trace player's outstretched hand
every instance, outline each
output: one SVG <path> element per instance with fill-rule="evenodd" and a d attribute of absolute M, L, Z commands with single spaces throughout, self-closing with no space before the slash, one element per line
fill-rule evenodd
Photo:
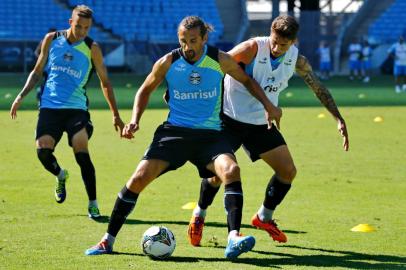
<path fill-rule="evenodd" d="M 119 117 L 121 116 L 113 116 L 113 124 L 116 131 L 120 131 L 119 132 L 120 137 L 122 137 L 123 131 L 125 125 L 121 118 Z"/>
<path fill-rule="evenodd" d="M 129 139 L 135 138 L 133 134 L 139 129 L 139 125 L 135 123 L 129 123 L 125 125 L 123 130 L 122 133 L 122 137 Z"/>
<path fill-rule="evenodd" d="M 273 122 L 274 120 L 276 125 L 276 126 L 279 130 L 280 128 L 280 120 L 282 116 L 282 112 L 281 108 L 277 107 L 273 107 L 273 108 L 266 110 L 266 116 L 268 124 L 268 129 L 272 128 Z"/>
<path fill-rule="evenodd" d="M 348 151 L 349 149 L 349 141 L 347 129 L 346 124 L 344 120 L 345 119 L 338 119 L 338 130 L 343 138 L 343 147 L 345 151 Z"/>
<path fill-rule="evenodd" d="M 22 98 L 19 94 L 15 99 L 11 107 L 10 111 L 10 115 L 12 119 L 16 119 L 17 115 L 17 111 L 19 107 L 20 106 L 22 101 Z"/>

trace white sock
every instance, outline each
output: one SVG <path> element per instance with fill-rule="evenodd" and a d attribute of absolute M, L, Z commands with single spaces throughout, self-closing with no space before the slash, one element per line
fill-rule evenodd
<path fill-rule="evenodd" d="M 233 230 L 229 232 L 228 236 L 228 240 L 230 240 L 232 238 L 239 236 L 239 232 L 237 230 Z"/>
<path fill-rule="evenodd" d="M 57 176 L 58 180 L 61 180 L 65 178 L 65 172 L 61 167 L 61 169 L 58 175 Z"/>
<path fill-rule="evenodd" d="M 88 207 L 94 207 L 98 208 L 98 205 L 97 200 L 91 200 L 90 202 L 89 200 Z"/>
<path fill-rule="evenodd" d="M 201 209 L 198 205 L 194 208 L 193 212 L 193 216 L 198 217 L 205 218 L 207 210 L 208 209 Z"/>
<path fill-rule="evenodd" d="M 103 240 L 107 240 L 110 247 L 112 247 L 115 241 L 115 237 L 109 234 L 110 233 L 105 233 L 105 234 L 102 239 Z"/>
<path fill-rule="evenodd" d="M 260 209 L 258 210 L 257 214 L 259 218 L 262 222 L 270 222 L 268 221 L 272 220 L 274 210 L 269 209 L 261 205 Z"/>

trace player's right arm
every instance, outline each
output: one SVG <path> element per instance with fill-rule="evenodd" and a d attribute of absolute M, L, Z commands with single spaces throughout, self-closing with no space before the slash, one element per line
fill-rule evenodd
<path fill-rule="evenodd" d="M 256 56 L 258 50 L 258 46 L 256 41 L 254 39 L 250 39 L 248 40 L 243 42 L 237 45 L 232 49 L 228 52 L 233 58 L 237 63 L 241 63 L 248 64 L 252 62 L 252 61 Z"/>
<path fill-rule="evenodd" d="M 131 121 L 124 127 L 122 135 L 126 138 L 130 139 L 134 137 L 133 134 L 135 132 L 139 129 L 139 123 L 142 115 L 146 108 L 148 104 L 149 98 L 151 94 L 160 84 L 165 78 L 165 76 L 171 65 L 172 61 L 172 54 L 168 53 L 157 61 L 154 65 L 151 71 L 141 86 L 138 90 L 135 96 Z"/>
<path fill-rule="evenodd" d="M 337 106 L 331 94 L 327 88 L 322 84 L 315 74 L 310 64 L 307 59 L 303 55 L 299 55 L 297 61 L 295 69 L 296 73 L 300 76 L 317 97 L 324 106 L 332 115 L 336 120 L 338 129 L 340 133 L 343 138 L 343 147 L 346 152 L 349 148 L 349 141 L 346 123 L 341 115 Z"/>
<path fill-rule="evenodd" d="M 11 118 L 14 119 L 17 117 L 17 111 L 24 97 L 33 89 L 40 79 L 42 75 L 44 68 L 48 58 L 49 47 L 54 37 L 54 33 L 48 33 L 43 40 L 41 47 L 41 52 L 37 60 L 36 64 L 34 68 L 29 75 L 25 84 L 22 90 L 17 96 L 14 101 L 11 107 L 10 112 Z"/>

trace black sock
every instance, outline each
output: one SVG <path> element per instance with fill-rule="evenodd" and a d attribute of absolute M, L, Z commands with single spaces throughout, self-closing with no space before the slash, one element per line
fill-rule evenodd
<path fill-rule="evenodd" d="M 52 149 L 44 148 L 40 148 L 42 149 L 37 149 L 37 155 L 39 159 L 45 168 L 54 175 L 56 176 L 60 173 L 61 169 L 57 162 L 57 161 L 54 155 L 52 154 L 54 150 Z"/>
<path fill-rule="evenodd" d="M 225 185 L 225 189 L 224 193 L 225 195 L 224 200 L 225 208 L 227 213 L 227 217 L 228 231 L 236 230 L 239 231 L 241 226 L 242 213 L 243 203 L 243 195 L 241 181 L 238 181 Z"/>
<path fill-rule="evenodd" d="M 108 233 L 113 236 L 116 237 L 118 233 L 128 216 L 132 211 L 135 206 L 139 194 L 129 191 L 125 185 L 119 193 L 114 206 L 110 219 L 107 232 Z"/>
<path fill-rule="evenodd" d="M 216 187 L 211 186 L 207 178 L 203 178 L 201 182 L 200 195 L 198 204 L 201 209 L 207 209 L 212 203 L 216 195 L 220 188 L 220 186 Z"/>
<path fill-rule="evenodd" d="M 271 210 L 275 210 L 276 206 L 280 204 L 280 203 L 284 198 L 288 192 L 291 186 L 291 184 L 286 184 L 281 182 L 276 176 L 277 175 L 273 175 L 268 184 L 267 189 L 266 187 L 265 198 L 263 204 L 265 207 Z"/>
<path fill-rule="evenodd" d="M 79 153 L 75 153 L 75 158 L 79 166 L 80 166 L 82 178 L 85 185 L 85 186 L 89 200 L 96 200 L 96 181 L 95 170 L 89 155 L 89 153 L 83 152 L 77 152 Z"/>

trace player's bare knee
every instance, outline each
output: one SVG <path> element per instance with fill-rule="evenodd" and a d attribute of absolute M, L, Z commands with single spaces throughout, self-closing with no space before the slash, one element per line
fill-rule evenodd
<path fill-rule="evenodd" d="M 208 180 L 209 184 L 213 187 L 218 187 L 220 186 L 222 182 L 220 178 L 218 177 L 211 177 L 213 178 L 208 178 Z"/>
<path fill-rule="evenodd" d="M 240 168 L 237 163 L 233 162 L 234 163 L 230 163 L 225 166 L 222 171 L 223 173 L 223 179 L 230 180 L 236 180 L 236 179 L 240 180 Z M 227 182 L 229 182 L 228 180 Z"/>
<path fill-rule="evenodd" d="M 86 140 L 72 140 L 72 148 L 74 152 L 75 153 L 84 152 L 88 152 L 88 141 Z"/>
<path fill-rule="evenodd" d="M 55 144 L 55 140 L 50 136 L 48 135 L 40 137 L 36 141 L 36 145 L 38 149 L 43 149 L 41 148 L 48 149 L 53 149 Z"/>
<path fill-rule="evenodd" d="M 292 183 L 297 173 L 297 171 L 296 167 L 292 164 L 292 165 L 286 168 L 279 176 L 281 178 L 287 183 Z"/>

